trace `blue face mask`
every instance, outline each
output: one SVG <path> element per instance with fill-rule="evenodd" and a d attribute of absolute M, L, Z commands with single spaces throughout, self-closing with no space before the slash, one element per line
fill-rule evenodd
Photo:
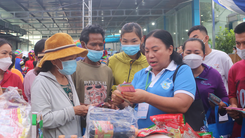
<path fill-rule="evenodd" d="M 122 50 L 128 55 L 130 56 L 135 55 L 139 50 L 140 52 L 140 44 L 136 45 L 120 45 L 122 46 Z"/>
<path fill-rule="evenodd" d="M 57 65 L 56 67 L 57 67 L 59 72 L 64 75 L 72 75 L 76 70 L 77 64 L 76 60 L 69 60 L 67 61 L 61 61 L 63 69 L 59 69 Z"/>
<path fill-rule="evenodd" d="M 90 60 L 94 62 L 98 62 L 101 58 L 103 55 L 103 50 L 101 51 L 92 50 L 88 49 L 89 52 L 88 52 L 87 56 Z"/>

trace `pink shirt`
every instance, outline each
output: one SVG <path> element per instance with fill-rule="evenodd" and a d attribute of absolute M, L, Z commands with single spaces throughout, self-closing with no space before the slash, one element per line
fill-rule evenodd
<path fill-rule="evenodd" d="M 23 85 L 24 83 L 24 91 L 26 95 L 26 96 L 28 99 L 29 103 L 31 103 L 31 88 L 32 84 L 35 79 L 36 76 L 34 72 L 34 69 L 33 69 L 29 71 L 28 71 L 25 77 L 24 81 Z"/>

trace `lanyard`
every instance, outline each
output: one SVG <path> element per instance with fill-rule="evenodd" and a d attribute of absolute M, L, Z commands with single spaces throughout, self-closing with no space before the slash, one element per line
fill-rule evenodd
<path fill-rule="evenodd" d="M 152 69 L 150 69 L 147 74 L 147 80 L 146 79 L 145 92 L 150 85 L 152 81 L 150 83 L 148 83 L 148 79 L 149 79 L 149 74 Z M 148 83 L 148 84 L 147 83 Z"/>

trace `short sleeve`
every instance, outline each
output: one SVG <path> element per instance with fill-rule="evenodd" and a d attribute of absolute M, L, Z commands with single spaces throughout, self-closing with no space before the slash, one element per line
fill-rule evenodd
<path fill-rule="evenodd" d="M 196 83 L 192 72 L 190 67 L 186 65 L 184 65 L 180 67 L 176 75 L 175 81 L 174 84 L 174 94 L 180 93 L 184 93 L 192 97 L 195 97 L 196 89 Z"/>

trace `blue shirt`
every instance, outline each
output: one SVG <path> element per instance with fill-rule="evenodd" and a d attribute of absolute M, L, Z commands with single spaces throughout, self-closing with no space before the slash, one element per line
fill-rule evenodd
<path fill-rule="evenodd" d="M 178 71 L 176 75 L 175 81 L 173 84 L 173 75 L 177 67 L 177 65 L 173 62 L 175 61 L 171 61 L 169 65 L 166 69 L 164 69 L 155 76 L 150 70 L 151 69 L 150 65 L 148 68 L 143 69 L 136 73 L 132 82 L 132 84 L 135 88 L 136 89 L 141 89 L 145 90 L 146 83 L 148 72 L 149 71 L 150 71 L 149 75 L 149 79 L 147 84 L 151 82 L 150 86 L 148 87 L 146 91 L 160 96 L 167 97 L 174 97 L 175 94 L 180 93 L 184 93 L 190 96 L 194 99 L 196 91 L 196 85 L 194 77 L 190 67 L 186 65 L 181 66 Z M 151 105 L 149 105 L 148 113 L 146 119 L 139 119 L 138 121 L 138 125 L 140 129 L 142 128 L 146 128 L 154 124 L 150 119 L 150 116 L 161 114 L 166 114 L 166 112 L 162 111 Z M 138 105 L 136 105 L 135 108 L 136 112 L 138 109 Z"/>
<path fill-rule="evenodd" d="M 20 63 L 21 59 L 18 57 L 16 57 L 15 64 L 15 69 L 18 69 L 21 73 L 22 71 Z"/>

